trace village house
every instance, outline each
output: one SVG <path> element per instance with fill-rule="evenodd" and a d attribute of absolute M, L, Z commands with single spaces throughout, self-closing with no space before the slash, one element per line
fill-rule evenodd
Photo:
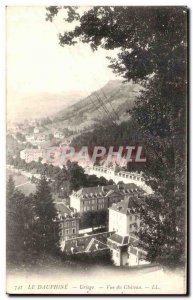
<path fill-rule="evenodd" d="M 34 134 L 39 134 L 40 131 L 38 127 L 35 127 L 34 130 Z"/>
<path fill-rule="evenodd" d="M 70 205 L 74 208 L 76 212 L 82 213 L 90 211 L 108 210 L 107 209 L 112 206 L 113 203 L 117 203 L 127 195 L 134 195 L 143 194 L 144 192 L 143 190 L 136 185 L 132 183 L 130 184 L 123 184 L 103 186 L 85 188 L 81 188 L 81 189 L 75 192 L 74 190 L 70 196 Z"/>
<path fill-rule="evenodd" d="M 61 131 L 55 131 L 54 134 L 54 138 L 59 138 L 57 139 L 63 138 L 63 135 Z"/>
<path fill-rule="evenodd" d="M 79 234 L 79 216 L 69 207 L 62 202 L 54 202 L 56 210 L 57 210 L 58 214 L 59 225 L 60 231 L 59 233 L 61 242 L 75 237 Z"/>

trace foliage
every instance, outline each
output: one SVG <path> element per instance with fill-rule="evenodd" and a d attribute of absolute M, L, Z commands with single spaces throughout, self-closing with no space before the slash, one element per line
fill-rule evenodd
<path fill-rule="evenodd" d="M 64 256 L 64 261 L 70 261 L 78 263 L 85 263 L 86 267 L 88 268 L 89 265 L 112 265 L 113 263 L 111 258 L 111 254 L 109 249 L 106 249 L 102 250 L 88 253 L 72 254 L 73 255 Z M 82 265 L 81 267 L 83 267 Z"/>
<path fill-rule="evenodd" d="M 42 177 L 40 181 L 37 186 L 37 190 L 34 196 L 34 214 L 35 216 L 33 225 L 34 231 L 33 233 L 35 241 L 34 247 L 37 252 L 41 252 L 49 254 L 54 254 L 58 252 L 59 246 L 59 225 L 57 221 L 57 212 L 53 200 L 50 187 L 45 177 Z"/>
<path fill-rule="evenodd" d="M 17 140 L 21 141 L 22 142 L 26 140 L 25 137 L 25 135 L 21 134 L 23 133 L 17 132 L 16 135 Z"/>
<path fill-rule="evenodd" d="M 7 185 L 6 213 L 7 215 L 6 219 L 7 237 L 6 241 L 7 255 L 7 262 L 11 264 L 15 264 L 15 263 L 19 264 L 24 262 L 31 257 L 31 248 L 32 244 L 30 232 L 30 229 L 32 217 L 32 204 L 29 198 L 19 191 L 15 189 L 15 185 L 12 177 L 10 176 L 8 180 Z"/>
<path fill-rule="evenodd" d="M 80 224 L 80 229 L 88 228 L 92 227 L 91 228 L 102 226 L 107 226 L 108 224 L 108 210 L 106 210 L 102 209 L 104 210 L 92 211 L 85 212 L 81 215 Z"/>
<path fill-rule="evenodd" d="M 7 183 L 7 240 L 6 244 L 7 248 L 7 263 L 13 265 L 29 265 L 33 259 L 34 262 L 42 257 L 45 257 L 45 253 L 52 255 L 55 255 L 59 253 L 58 243 L 59 239 L 59 233 L 58 222 L 53 220 L 58 218 L 47 181 L 43 178 L 39 183 L 35 195 L 31 194 L 27 197 L 15 188 L 13 178 L 10 176 Z"/>
<path fill-rule="evenodd" d="M 137 143 L 139 143 L 142 138 L 139 132 L 137 125 L 133 120 L 130 120 L 126 122 L 122 122 L 119 126 L 117 126 L 112 129 L 112 125 L 105 126 L 96 126 L 96 128 L 92 132 L 86 132 L 81 134 L 75 138 L 73 140 L 71 144 L 74 146 L 86 146 L 93 147 L 97 145 L 104 146 L 115 145 L 113 146 L 122 145 L 133 145 Z M 103 132 L 103 134 L 100 133 Z"/>

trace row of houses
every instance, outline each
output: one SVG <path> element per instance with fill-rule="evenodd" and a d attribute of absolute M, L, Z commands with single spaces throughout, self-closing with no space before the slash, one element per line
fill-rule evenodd
<path fill-rule="evenodd" d="M 125 171 L 119 168 L 115 167 L 107 168 L 109 167 L 99 166 L 91 166 L 86 169 L 86 173 L 89 175 L 95 175 L 98 177 L 104 176 L 107 180 L 112 180 L 117 184 L 121 181 L 125 183 L 125 184 L 129 183 L 133 183 L 142 188 L 145 192 L 149 194 L 153 194 L 153 191 L 150 186 L 149 186 L 145 183 L 145 179 L 142 173 L 132 172 Z"/>

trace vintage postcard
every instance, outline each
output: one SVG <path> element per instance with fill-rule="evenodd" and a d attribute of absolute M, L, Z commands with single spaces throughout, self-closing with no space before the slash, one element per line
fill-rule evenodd
<path fill-rule="evenodd" d="M 6 254 L 7 258 L 6 293 L 11 294 L 43 294 L 136 295 L 187 294 L 187 288 L 187 109 L 188 105 L 187 88 L 187 51 L 188 9 L 182 6 L 159 7 L 143 6 L 6 6 L 6 89 L 7 93 L 6 166 L 7 189 L 6 198 Z"/>

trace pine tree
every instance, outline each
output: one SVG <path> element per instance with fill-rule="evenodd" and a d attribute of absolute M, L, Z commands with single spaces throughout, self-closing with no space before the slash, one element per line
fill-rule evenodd
<path fill-rule="evenodd" d="M 33 226 L 34 230 L 33 234 L 34 238 L 34 247 L 37 253 L 50 254 L 56 254 L 59 247 L 59 226 L 57 220 L 57 212 L 53 200 L 50 187 L 45 177 L 42 177 L 37 186 L 37 190 L 34 196 L 34 224 Z"/>
<path fill-rule="evenodd" d="M 15 188 L 15 185 L 12 177 L 10 176 L 7 183 L 7 200 L 6 198 L 7 203 L 6 208 L 7 206 L 6 213 L 6 228 L 7 240 L 6 244 L 7 248 L 7 262 L 13 264 L 20 264 L 25 262 L 28 258 L 31 248 L 31 237 L 30 230 L 32 209 L 30 199 L 26 198 L 24 194 Z"/>

